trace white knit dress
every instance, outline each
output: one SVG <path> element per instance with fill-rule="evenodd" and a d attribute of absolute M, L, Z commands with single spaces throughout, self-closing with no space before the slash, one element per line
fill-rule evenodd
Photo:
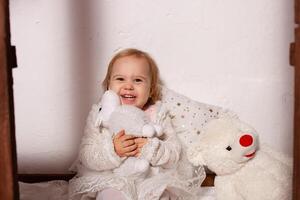
<path fill-rule="evenodd" d="M 81 142 L 78 158 L 74 168 L 78 175 L 69 181 L 69 199 L 94 199 L 97 193 L 102 190 L 108 188 L 112 188 L 121 191 L 127 200 L 156 200 L 160 199 L 161 194 L 166 190 L 174 194 L 180 199 L 193 199 L 205 175 L 203 169 L 196 170 L 187 160 L 180 141 L 177 136 L 174 130 L 168 110 L 158 102 L 157 110 L 157 114 L 155 122 L 163 127 L 163 135 L 159 138 L 149 138 L 147 144 L 142 148 L 141 158 L 147 159 L 151 165 L 150 172 L 143 181 L 135 182 L 135 180 L 127 177 L 116 176 L 111 170 L 118 168 L 125 158 L 121 158 L 115 153 L 112 141 L 113 134 L 103 127 L 96 127 L 95 122 L 101 105 L 93 105 L 88 117 L 84 135 Z"/>

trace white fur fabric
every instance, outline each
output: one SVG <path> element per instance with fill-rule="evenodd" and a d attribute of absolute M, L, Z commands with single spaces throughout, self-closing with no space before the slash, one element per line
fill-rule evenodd
<path fill-rule="evenodd" d="M 121 101 L 119 96 L 115 92 L 111 90 L 104 91 L 101 101 L 101 108 L 98 114 L 95 126 L 99 127 L 101 125 L 104 127 L 109 129 L 112 133 L 116 134 L 120 132 L 121 130 L 125 130 L 125 133 L 128 134 L 139 137 L 148 137 L 161 136 L 162 132 L 161 127 L 153 123 L 144 111 L 134 106 L 130 105 L 121 105 Z M 155 105 L 157 106 L 160 104 L 156 103 Z"/>
<path fill-rule="evenodd" d="M 98 114 L 97 119 L 95 125 L 96 127 L 101 126 L 109 129 L 110 133 L 116 134 L 123 130 L 128 134 L 139 137 L 148 137 L 161 136 L 162 130 L 160 126 L 153 123 L 143 110 L 131 105 L 122 105 L 119 96 L 115 92 L 111 90 L 107 90 L 103 95 L 101 101 L 101 108 Z M 133 157 L 130 157 L 125 159 L 125 161 L 118 168 L 114 169 L 114 173 L 118 176 L 129 177 L 136 180 L 142 179 L 146 176 L 148 172 L 150 167 L 149 163 L 146 159 Z"/>
<path fill-rule="evenodd" d="M 271 149 L 264 144 L 259 147 L 258 137 L 255 130 L 245 123 L 236 118 L 226 118 L 222 119 L 217 119 L 213 120 L 206 125 L 197 143 L 188 149 L 188 159 L 195 165 L 205 165 L 217 174 L 215 181 L 217 200 L 290 200 L 292 192 L 292 163 L 291 159 L 284 155 Z"/>

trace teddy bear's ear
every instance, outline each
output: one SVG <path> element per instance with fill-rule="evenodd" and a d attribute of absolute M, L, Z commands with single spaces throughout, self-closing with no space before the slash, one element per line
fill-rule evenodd
<path fill-rule="evenodd" d="M 98 112 L 97 117 L 95 121 L 95 127 L 100 127 L 101 124 L 103 120 L 103 116 L 101 112 L 102 111 Z"/>
<path fill-rule="evenodd" d="M 187 154 L 188 160 L 195 166 L 205 165 L 205 162 L 202 156 L 201 152 L 201 148 L 198 146 L 193 146 L 189 148 L 188 147 Z"/>

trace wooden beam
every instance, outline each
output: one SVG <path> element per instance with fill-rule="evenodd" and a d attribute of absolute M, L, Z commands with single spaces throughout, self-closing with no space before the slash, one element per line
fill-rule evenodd
<path fill-rule="evenodd" d="M 293 64 L 295 67 L 295 101 L 294 108 L 295 106 L 294 117 L 294 158 L 293 179 L 293 200 L 300 200 L 300 30 L 299 26 L 300 22 L 300 0 L 295 0 L 295 21 L 297 25 L 295 32 L 295 42 L 293 46 L 294 46 Z"/>
<path fill-rule="evenodd" d="M 14 200 L 19 199 L 18 189 L 18 185 L 16 179 L 16 157 L 15 146 L 14 123 L 13 104 L 12 81 L 12 74 L 9 62 L 8 55 L 8 50 L 10 46 L 10 42 L 8 4 L 8 0 L 0 0 L 0 100 L 0 166 L 0 199 L 7 200 Z"/>
<path fill-rule="evenodd" d="M 28 183 L 32 183 L 43 182 L 55 180 L 63 180 L 68 181 L 74 177 L 76 175 L 74 174 L 18 174 L 18 180 L 22 182 Z"/>
<path fill-rule="evenodd" d="M 293 188 L 293 199 L 296 200 L 300 200 L 300 28 L 298 27 L 295 32 L 295 40 L 296 38 L 295 47 L 295 54 L 294 58 L 295 64 L 295 104 L 294 123 L 294 167 Z"/>
<path fill-rule="evenodd" d="M 295 16 L 294 14 L 295 22 L 296 24 L 300 24 L 300 0 L 295 0 L 294 6 L 295 4 L 295 10 L 294 8 L 295 12 Z"/>

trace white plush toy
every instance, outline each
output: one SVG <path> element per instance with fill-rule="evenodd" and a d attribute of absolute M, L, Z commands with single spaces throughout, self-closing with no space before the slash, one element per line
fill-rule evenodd
<path fill-rule="evenodd" d="M 100 126 L 102 123 L 102 126 L 108 128 L 112 133 L 116 134 L 120 132 L 121 130 L 125 130 L 125 133 L 138 137 L 158 137 L 162 135 L 162 127 L 151 122 L 148 116 L 140 109 L 134 106 L 130 105 L 121 105 L 120 98 L 115 92 L 111 90 L 107 90 L 103 95 L 101 101 L 101 109 L 99 112 L 96 122 L 96 126 Z M 120 167 L 115 169 L 114 173 L 121 176 L 130 176 L 134 178 L 141 178 L 147 174 L 149 168 L 149 164 L 147 160 L 134 157 L 129 157 L 122 163 Z"/>
<path fill-rule="evenodd" d="M 253 128 L 236 118 L 223 118 L 210 121 L 204 128 L 199 137 L 199 141 L 188 149 L 188 158 L 195 166 L 204 165 L 217 174 L 214 183 L 218 200 L 287 200 L 291 199 L 292 190 L 292 160 L 280 153 L 273 150 L 265 145 L 259 145 L 257 133 Z"/>

